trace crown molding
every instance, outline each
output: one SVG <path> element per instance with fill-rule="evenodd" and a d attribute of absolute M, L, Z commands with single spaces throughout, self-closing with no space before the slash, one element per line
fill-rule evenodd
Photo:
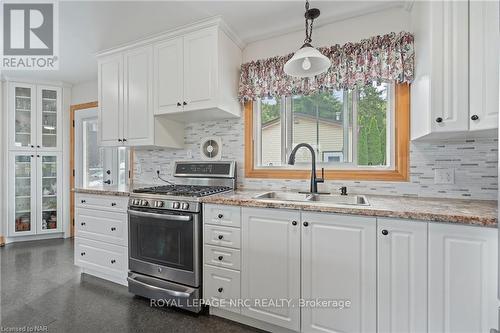
<path fill-rule="evenodd" d="M 164 40 L 200 30 L 206 28 L 217 27 L 226 33 L 231 40 L 237 44 L 240 49 L 243 49 L 246 45 L 222 19 L 219 15 L 202 20 L 175 28 L 161 33 L 148 36 L 135 41 L 126 43 L 101 51 L 96 54 L 96 57 L 100 57 L 109 55 L 135 48 L 155 43 Z"/>

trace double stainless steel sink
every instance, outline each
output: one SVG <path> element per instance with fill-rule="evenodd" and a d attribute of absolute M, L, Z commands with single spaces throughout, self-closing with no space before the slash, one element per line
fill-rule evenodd
<path fill-rule="evenodd" d="M 280 201 L 303 202 L 314 202 L 335 205 L 367 206 L 369 206 L 369 203 L 367 199 L 364 195 L 341 195 L 306 193 L 278 192 L 270 191 L 254 196 L 253 199 L 257 199 L 269 201 Z"/>

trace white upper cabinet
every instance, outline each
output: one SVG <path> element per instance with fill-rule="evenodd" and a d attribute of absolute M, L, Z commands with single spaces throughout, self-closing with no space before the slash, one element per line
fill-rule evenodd
<path fill-rule="evenodd" d="M 215 93 L 217 86 L 217 74 L 216 70 L 217 66 L 217 30 L 213 29 L 206 29 L 201 31 L 192 33 L 184 37 L 184 104 L 184 111 L 189 111 L 201 109 L 208 109 L 215 106 Z"/>
<path fill-rule="evenodd" d="M 258 306 L 252 300 L 269 299 L 288 299 L 297 304 L 300 296 L 300 213 L 296 211 L 250 208 L 242 207 L 242 245 L 241 250 L 242 256 L 241 279 L 241 299 L 250 299 L 250 306 L 242 308 L 242 314 L 252 318 L 260 320 L 296 331 L 300 331 L 300 307 L 284 306 L 280 307 Z"/>
<path fill-rule="evenodd" d="M 407 332 L 425 332 L 427 328 L 427 230 L 428 222 L 378 218 L 377 224 L 377 249 L 378 263 L 377 294 L 378 332 L 392 333 Z"/>
<path fill-rule="evenodd" d="M 241 106 L 237 99 L 239 74 L 242 58 L 240 49 L 219 26 L 206 27 L 166 41 L 155 43 L 155 89 L 155 107 L 154 114 L 159 115 L 166 115 L 170 118 L 182 121 L 197 121 L 240 116 Z"/>
<path fill-rule="evenodd" d="M 430 223 L 429 228 L 429 266 L 429 289 L 428 312 L 429 316 L 428 327 L 428 332 L 489 332 L 491 328 L 498 328 L 497 272 L 497 241 L 498 233 L 496 228 L 489 228 L 458 225 Z"/>
<path fill-rule="evenodd" d="M 124 136 L 125 144 L 132 146 L 149 145 L 153 145 L 153 138 L 151 133 L 154 133 L 153 100 L 152 82 L 153 70 L 153 49 L 151 45 L 145 47 L 136 49 L 129 51 L 124 54 L 124 75 Z"/>
<path fill-rule="evenodd" d="M 499 43 L 500 39 L 499 26 L 499 1 L 471 1 L 469 10 L 470 62 L 470 113 L 471 117 L 470 130 L 476 130 L 489 129 L 498 127 L 498 118 L 499 100 L 498 96 L 499 88 Z"/>
<path fill-rule="evenodd" d="M 415 79 L 412 84 L 411 127 L 412 139 L 435 136 L 440 137 L 447 136 L 472 130 L 499 128 L 496 119 L 498 111 L 498 3 L 483 1 L 452 1 L 438 0 L 440 1 L 415 2 L 412 11 L 412 27 L 415 37 Z"/>
<path fill-rule="evenodd" d="M 163 42 L 159 43 L 154 46 L 154 102 L 155 100 L 154 111 L 155 114 L 162 114 L 176 112 L 182 110 L 182 102 L 184 98 L 183 51 L 183 38 L 179 37 Z"/>
<path fill-rule="evenodd" d="M 160 146 L 176 148 L 182 147 L 184 143 L 184 125 L 169 119 L 156 119 L 153 114 L 153 46 L 145 46 L 100 58 L 98 63 L 99 69 L 98 75 L 99 87 L 98 101 L 100 136 L 100 146 Z"/>
<path fill-rule="evenodd" d="M 123 138 L 123 55 L 119 54 L 100 59 L 98 63 L 98 104 L 100 143 L 101 146 L 114 146 L 121 145 Z"/>
<path fill-rule="evenodd" d="M 376 332 L 376 326 L 376 218 L 315 213 L 302 213 L 302 299 L 308 300 L 321 299 L 350 301 L 350 305 L 343 308 L 327 307 L 302 307 L 302 325 L 301 332 Z"/>
<path fill-rule="evenodd" d="M 9 150 L 23 150 L 38 149 L 46 151 L 60 151 L 62 148 L 61 139 L 62 141 L 62 89 L 59 87 L 27 84 L 23 83 L 11 82 L 9 86 Z"/>
<path fill-rule="evenodd" d="M 241 105 L 238 100 L 238 84 L 242 55 L 241 49 L 235 41 L 237 39 L 219 18 L 157 36 L 101 53 L 98 58 L 100 145 L 105 146 L 160 146 L 176 148 L 182 148 L 184 144 L 184 122 L 209 120 L 241 116 Z"/>

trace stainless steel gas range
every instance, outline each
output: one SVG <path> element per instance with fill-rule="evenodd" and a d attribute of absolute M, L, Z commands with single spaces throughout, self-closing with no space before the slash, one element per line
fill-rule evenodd
<path fill-rule="evenodd" d="M 201 297 L 202 275 L 202 210 L 201 197 L 234 190 L 236 182 L 236 162 L 219 162 L 175 162 L 174 175 L 184 183 L 137 189 L 130 196 L 128 213 L 129 219 L 129 292 L 152 299 L 169 300 L 169 304 L 176 305 L 193 312 L 199 312 L 201 307 L 192 303 Z"/>

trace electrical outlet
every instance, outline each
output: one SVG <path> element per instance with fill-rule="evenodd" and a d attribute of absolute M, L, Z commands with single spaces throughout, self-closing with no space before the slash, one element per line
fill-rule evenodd
<path fill-rule="evenodd" d="M 455 182 L 455 172 L 454 168 L 436 168 L 435 170 L 434 183 L 437 184 L 454 184 Z"/>
<path fill-rule="evenodd" d="M 191 159 L 193 155 L 193 153 L 191 149 L 188 149 L 186 152 L 186 157 L 189 159 Z"/>

